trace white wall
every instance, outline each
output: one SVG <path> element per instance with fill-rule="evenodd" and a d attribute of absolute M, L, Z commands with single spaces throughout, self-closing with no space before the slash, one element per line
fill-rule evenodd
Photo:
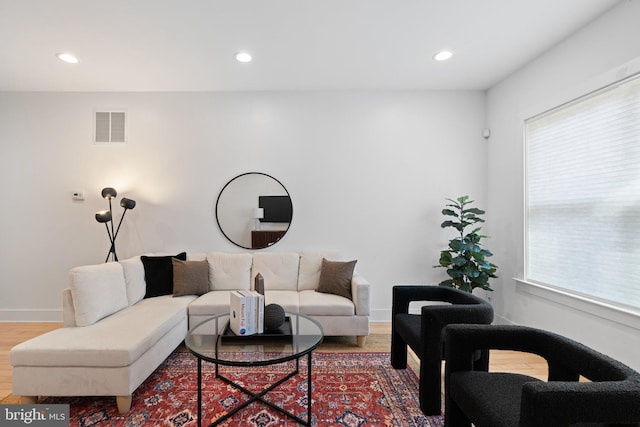
<path fill-rule="evenodd" d="M 640 57 L 640 25 L 640 2 L 628 1 L 623 3 L 488 91 L 487 102 L 488 124 L 493 133 L 489 141 L 488 184 L 488 211 L 492 214 L 486 231 L 493 236 L 494 260 L 501 267 L 500 278 L 495 284 L 497 289 L 492 296 L 492 302 L 502 321 L 544 328 L 569 336 L 623 361 L 636 368 L 640 368 L 640 322 L 637 316 L 629 315 L 568 298 L 558 294 L 537 290 L 525 285 L 516 283 L 512 278 L 523 278 L 523 146 L 522 131 L 523 119 L 583 93 L 587 88 L 607 75 L 621 77 L 630 72 L 623 64 Z"/>
<path fill-rule="evenodd" d="M 230 178 L 247 171 L 265 172 L 279 179 L 291 194 L 294 210 L 290 231 L 271 251 L 335 249 L 358 261 L 357 270 L 373 284 L 373 319 L 389 319 L 392 284 L 435 282 L 444 276 L 442 269 L 432 269 L 451 234 L 439 227 L 444 199 L 470 193 L 482 208 L 486 202 L 487 146 L 480 133 L 485 125 L 485 94 L 480 92 L 266 92 L 244 93 L 26 93 L 0 92 L 0 255 L 0 320 L 60 320 L 61 290 L 67 286 L 67 272 L 72 266 L 103 262 L 109 248 L 105 228 L 94 220 L 94 212 L 108 208 L 105 200 L 100 198 L 100 189 L 110 185 L 118 190 L 116 218 L 120 216 L 119 200 L 122 195 L 138 201 L 135 209 L 128 212 L 116 244 L 120 259 L 150 251 L 242 251 L 225 240 L 215 224 L 214 207 L 218 193 Z M 126 108 L 129 115 L 129 140 L 126 145 L 104 146 L 91 144 L 94 108 Z M 85 190 L 85 202 L 73 202 L 70 194 L 75 190 Z"/>

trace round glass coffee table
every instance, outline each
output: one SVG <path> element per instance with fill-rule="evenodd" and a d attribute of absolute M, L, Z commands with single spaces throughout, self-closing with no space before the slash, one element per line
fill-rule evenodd
<path fill-rule="evenodd" d="M 248 395 L 250 399 L 242 403 L 211 423 L 211 427 L 223 422 L 253 402 L 259 401 L 306 426 L 310 426 L 312 419 L 311 403 L 312 399 L 312 351 L 319 346 L 323 339 L 323 333 L 321 325 L 311 318 L 300 314 L 286 313 L 286 323 L 277 330 L 249 336 L 237 336 L 229 330 L 229 314 L 217 315 L 195 326 L 188 332 L 185 343 L 190 352 L 198 358 L 198 381 L 197 401 L 198 411 L 198 426 L 201 426 L 202 414 L 202 361 L 215 364 L 215 377 Z M 295 368 L 290 372 L 257 394 L 249 390 L 225 376 L 219 371 L 219 366 L 267 366 L 285 362 L 295 360 Z M 307 355 L 307 419 L 305 420 L 265 399 L 265 395 L 299 373 L 299 360 Z"/>

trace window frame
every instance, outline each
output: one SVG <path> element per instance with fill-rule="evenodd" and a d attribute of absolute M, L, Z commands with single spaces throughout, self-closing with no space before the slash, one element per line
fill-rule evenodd
<path fill-rule="evenodd" d="M 640 305 L 626 305 L 585 293 L 581 293 L 574 290 L 551 284 L 536 281 L 529 277 L 529 206 L 529 163 L 528 158 L 529 150 L 527 132 L 528 122 L 534 119 L 571 106 L 580 101 L 588 99 L 612 88 L 632 80 L 640 79 L 640 60 L 634 60 L 619 70 L 607 73 L 596 80 L 587 83 L 580 88 L 575 89 L 571 95 L 548 102 L 546 108 L 537 108 L 535 113 L 522 115 L 523 181 L 523 279 L 515 278 L 517 289 L 598 316 L 633 328 L 640 329 Z"/>

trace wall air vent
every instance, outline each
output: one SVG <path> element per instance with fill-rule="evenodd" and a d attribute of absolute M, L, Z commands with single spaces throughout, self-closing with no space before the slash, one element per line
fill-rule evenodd
<path fill-rule="evenodd" d="M 106 143 L 122 143 L 126 142 L 126 127 L 127 123 L 126 118 L 126 111 L 120 110 L 116 111 L 95 111 L 94 118 L 94 142 L 99 144 Z"/>

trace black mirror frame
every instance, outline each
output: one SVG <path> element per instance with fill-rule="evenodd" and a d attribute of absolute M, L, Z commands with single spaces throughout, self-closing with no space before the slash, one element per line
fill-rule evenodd
<path fill-rule="evenodd" d="M 271 179 L 278 183 L 286 193 L 291 201 L 291 195 L 285 186 L 278 179 L 268 174 L 261 172 L 245 172 L 234 177 L 227 182 L 220 191 L 216 200 L 215 211 L 216 221 L 219 229 L 228 241 L 241 248 L 251 250 L 258 250 L 270 247 L 280 241 L 289 230 L 292 221 L 290 221 L 284 233 L 274 242 L 263 247 L 255 248 L 244 246 L 236 242 L 226 234 L 220 223 L 218 212 L 220 199 L 225 190 L 232 183 L 236 180 L 244 176 L 251 175 L 261 175 Z M 292 204 L 292 213 L 291 220 L 293 220 L 293 202 Z"/>

